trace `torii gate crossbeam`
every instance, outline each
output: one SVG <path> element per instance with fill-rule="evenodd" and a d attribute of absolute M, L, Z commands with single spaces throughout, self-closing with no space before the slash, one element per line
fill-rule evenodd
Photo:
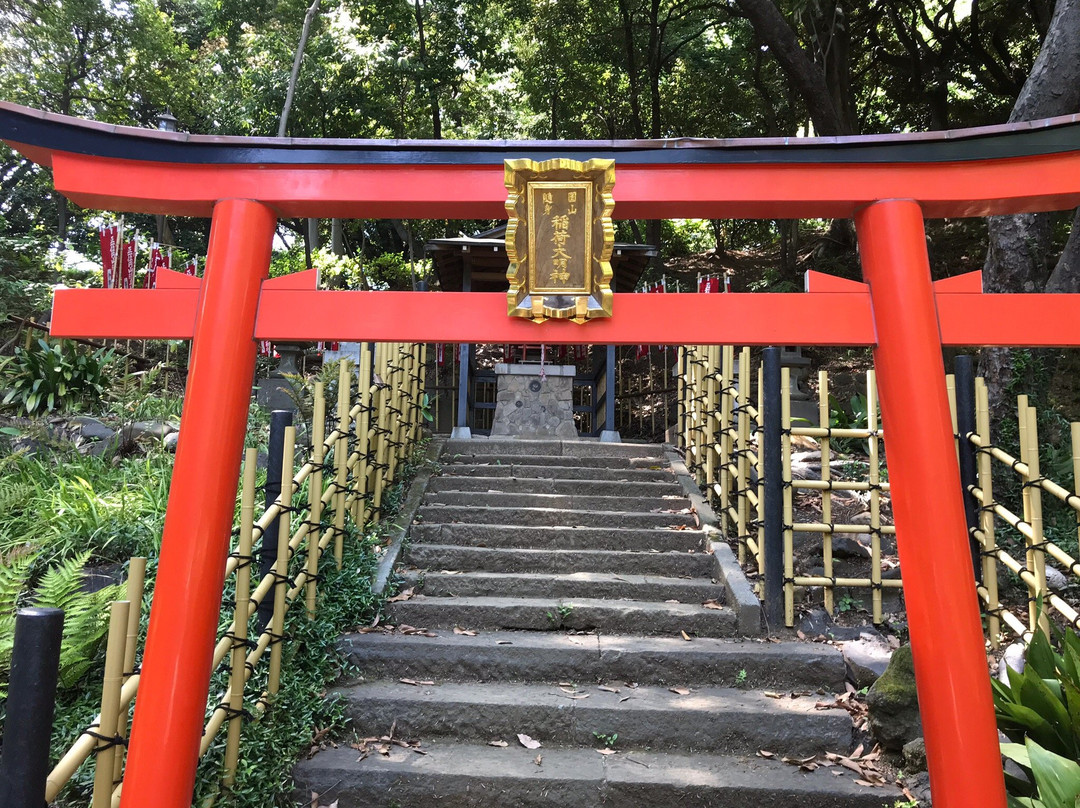
<path fill-rule="evenodd" d="M 889 452 L 895 518 L 934 799 L 943 808 L 1006 805 L 941 354 L 941 344 L 1080 345 L 1080 301 L 1071 296 L 982 296 L 966 286 L 932 286 L 922 218 L 1051 210 L 1080 206 L 1080 116 L 958 132 L 859 138 L 512 143 L 474 142 L 314 141 L 195 136 L 109 126 L 0 104 L 0 138 L 53 171 L 56 189 L 83 206 L 172 215 L 213 216 L 206 271 L 201 286 L 170 277 L 159 291 L 63 290 L 56 295 L 52 332 L 66 336 L 193 337 L 192 359 L 170 498 L 122 799 L 122 808 L 186 808 L 191 797 L 255 354 L 254 338 L 477 341 L 549 342 L 871 344 L 878 369 L 883 420 L 894 437 Z M 823 287 L 813 308 L 788 295 L 617 295 L 612 320 L 580 326 L 551 320 L 541 325 L 507 320 L 504 297 L 315 291 L 307 276 L 265 281 L 277 216 L 504 218 L 503 159 L 613 157 L 617 162 L 616 215 L 623 218 L 790 218 L 855 217 L 867 287 L 812 280 Z"/>

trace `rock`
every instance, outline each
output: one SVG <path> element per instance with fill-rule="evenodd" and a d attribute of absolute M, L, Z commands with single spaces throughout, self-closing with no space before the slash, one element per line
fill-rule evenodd
<path fill-rule="evenodd" d="M 800 620 L 798 627 L 807 637 L 812 639 L 820 636 L 824 636 L 829 639 L 840 640 L 857 640 L 863 632 L 867 631 L 867 627 L 848 627 L 836 625 L 824 608 L 818 608 L 806 613 Z"/>
<path fill-rule="evenodd" d="M 172 432 L 171 427 L 160 422 L 154 421 L 137 421 L 123 427 L 122 434 L 125 440 L 134 441 L 145 438 L 162 439 Z"/>
<path fill-rule="evenodd" d="M 905 770 L 912 773 L 917 772 L 923 772 L 927 771 L 927 758 L 924 738 L 920 737 L 912 740 L 905 744 L 902 749 L 905 765 Z"/>
<path fill-rule="evenodd" d="M 868 510 L 863 512 L 857 513 L 851 516 L 848 521 L 852 524 L 861 525 L 869 525 L 871 521 L 871 514 Z"/>
<path fill-rule="evenodd" d="M 864 632 L 858 639 L 845 642 L 842 651 L 847 666 L 849 677 L 857 688 L 870 687 L 887 669 L 893 650 L 885 640 L 876 633 Z"/>
<path fill-rule="evenodd" d="M 163 442 L 165 450 L 169 452 L 175 453 L 178 444 L 179 436 L 179 432 L 171 432 L 166 435 Z"/>
<path fill-rule="evenodd" d="M 46 447 L 43 442 L 35 438 L 26 435 L 22 435 L 13 439 L 11 443 L 11 452 L 24 454 L 30 456 L 41 453 Z"/>
<path fill-rule="evenodd" d="M 845 559 L 868 559 L 871 555 L 870 548 L 851 536 L 841 535 L 833 535 L 832 548 L 834 558 Z"/>
<path fill-rule="evenodd" d="M 1020 673 L 1024 671 L 1026 659 L 1026 645 L 1022 642 L 1017 642 L 1010 645 L 1006 648 L 998 665 L 997 677 L 1002 683 L 1008 685 L 1010 682 L 1005 668 L 1012 668 L 1015 672 Z"/>
<path fill-rule="evenodd" d="M 913 774 L 904 781 L 908 790 L 919 802 L 920 808 L 929 808 L 932 806 L 929 775 L 926 771 Z"/>
<path fill-rule="evenodd" d="M 909 645 L 903 645 L 894 652 L 886 670 L 870 688 L 867 694 L 870 730 L 885 750 L 900 751 L 907 742 L 923 735 L 917 697 L 911 649 Z"/>
<path fill-rule="evenodd" d="M 1067 588 L 1072 582 L 1065 574 L 1056 568 L 1046 564 L 1045 570 L 1047 585 L 1051 591 L 1059 592 Z"/>
<path fill-rule="evenodd" d="M 77 416 L 67 420 L 66 426 L 70 433 L 74 436 L 92 440 L 102 440 L 110 438 L 116 434 L 114 430 L 98 419 L 86 416 Z"/>

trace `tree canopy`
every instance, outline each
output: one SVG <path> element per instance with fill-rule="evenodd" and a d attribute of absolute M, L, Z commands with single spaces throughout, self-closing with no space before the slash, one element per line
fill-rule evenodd
<path fill-rule="evenodd" d="M 876 133 L 972 126 L 1079 111 L 1080 0 L 710 0 L 326 0 L 315 4 L 287 125 L 290 136 L 387 138 L 617 138 L 683 136 L 720 137 Z M 0 98 L 48 110 L 119 123 L 154 127 L 158 114 L 170 109 L 186 132 L 269 136 L 277 132 L 309 1 L 301 0 L 0 0 Z M 0 171 L 0 238 L 44 237 L 90 247 L 87 216 L 53 194 L 46 173 L 4 149 Z M 348 222 L 334 233 L 336 249 L 353 257 L 395 251 L 407 259 L 421 237 L 458 230 L 461 224 Z M 1059 258 L 1071 218 L 1049 216 L 1034 224 L 1038 253 L 1021 281 L 1002 271 L 1001 289 L 1020 283 L 1041 289 L 1056 266 L 1055 288 L 1080 288 L 1076 259 Z M 205 240 L 205 223 L 191 222 L 174 230 L 191 250 Z M 729 240 L 760 229 L 715 226 Z M 1011 245 L 991 228 L 995 250 L 1019 249 Z M 303 222 L 285 222 L 298 236 L 310 234 Z M 769 232 L 778 239 L 787 231 L 775 224 Z M 648 237 L 661 238 L 657 221 Z"/>

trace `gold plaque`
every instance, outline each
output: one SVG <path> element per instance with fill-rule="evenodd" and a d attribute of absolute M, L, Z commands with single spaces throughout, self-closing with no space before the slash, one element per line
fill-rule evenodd
<path fill-rule="evenodd" d="M 505 184 L 508 191 L 506 206 L 509 216 L 506 239 L 509 268 L 508 314 L 541 322 L 549 318 L 570 319 L 580 323 L 595 317 L 612 316 L 612 271 L 610 261 L 615 236 L 611 216 L 613 208 L 614 160 L 594 159 L 585 163 L 560 158 L 539 163 L 527 159 L 505 160 Z"/>

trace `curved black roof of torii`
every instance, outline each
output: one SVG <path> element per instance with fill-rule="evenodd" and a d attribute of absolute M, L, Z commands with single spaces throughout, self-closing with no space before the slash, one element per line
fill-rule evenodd
<path fill-rule="evenodd" d="M 1035 121 L 949 131 L 837 137 L 714 139 L 699 138 L 575 141 L 313 139 L 202 135 L 169 132 L 95 122 L 0 102 L 0 140 L 32 148 L 22 150 L 46 165 L 54 151 L 108 158 L 185 164 L 260 165 L 499 165 L 507 155 L 537 160 L 615 158 L 623 165 L 860 163 L 953 162 L 1039 156 L 1080 150 L 1080 114 Z"/>

